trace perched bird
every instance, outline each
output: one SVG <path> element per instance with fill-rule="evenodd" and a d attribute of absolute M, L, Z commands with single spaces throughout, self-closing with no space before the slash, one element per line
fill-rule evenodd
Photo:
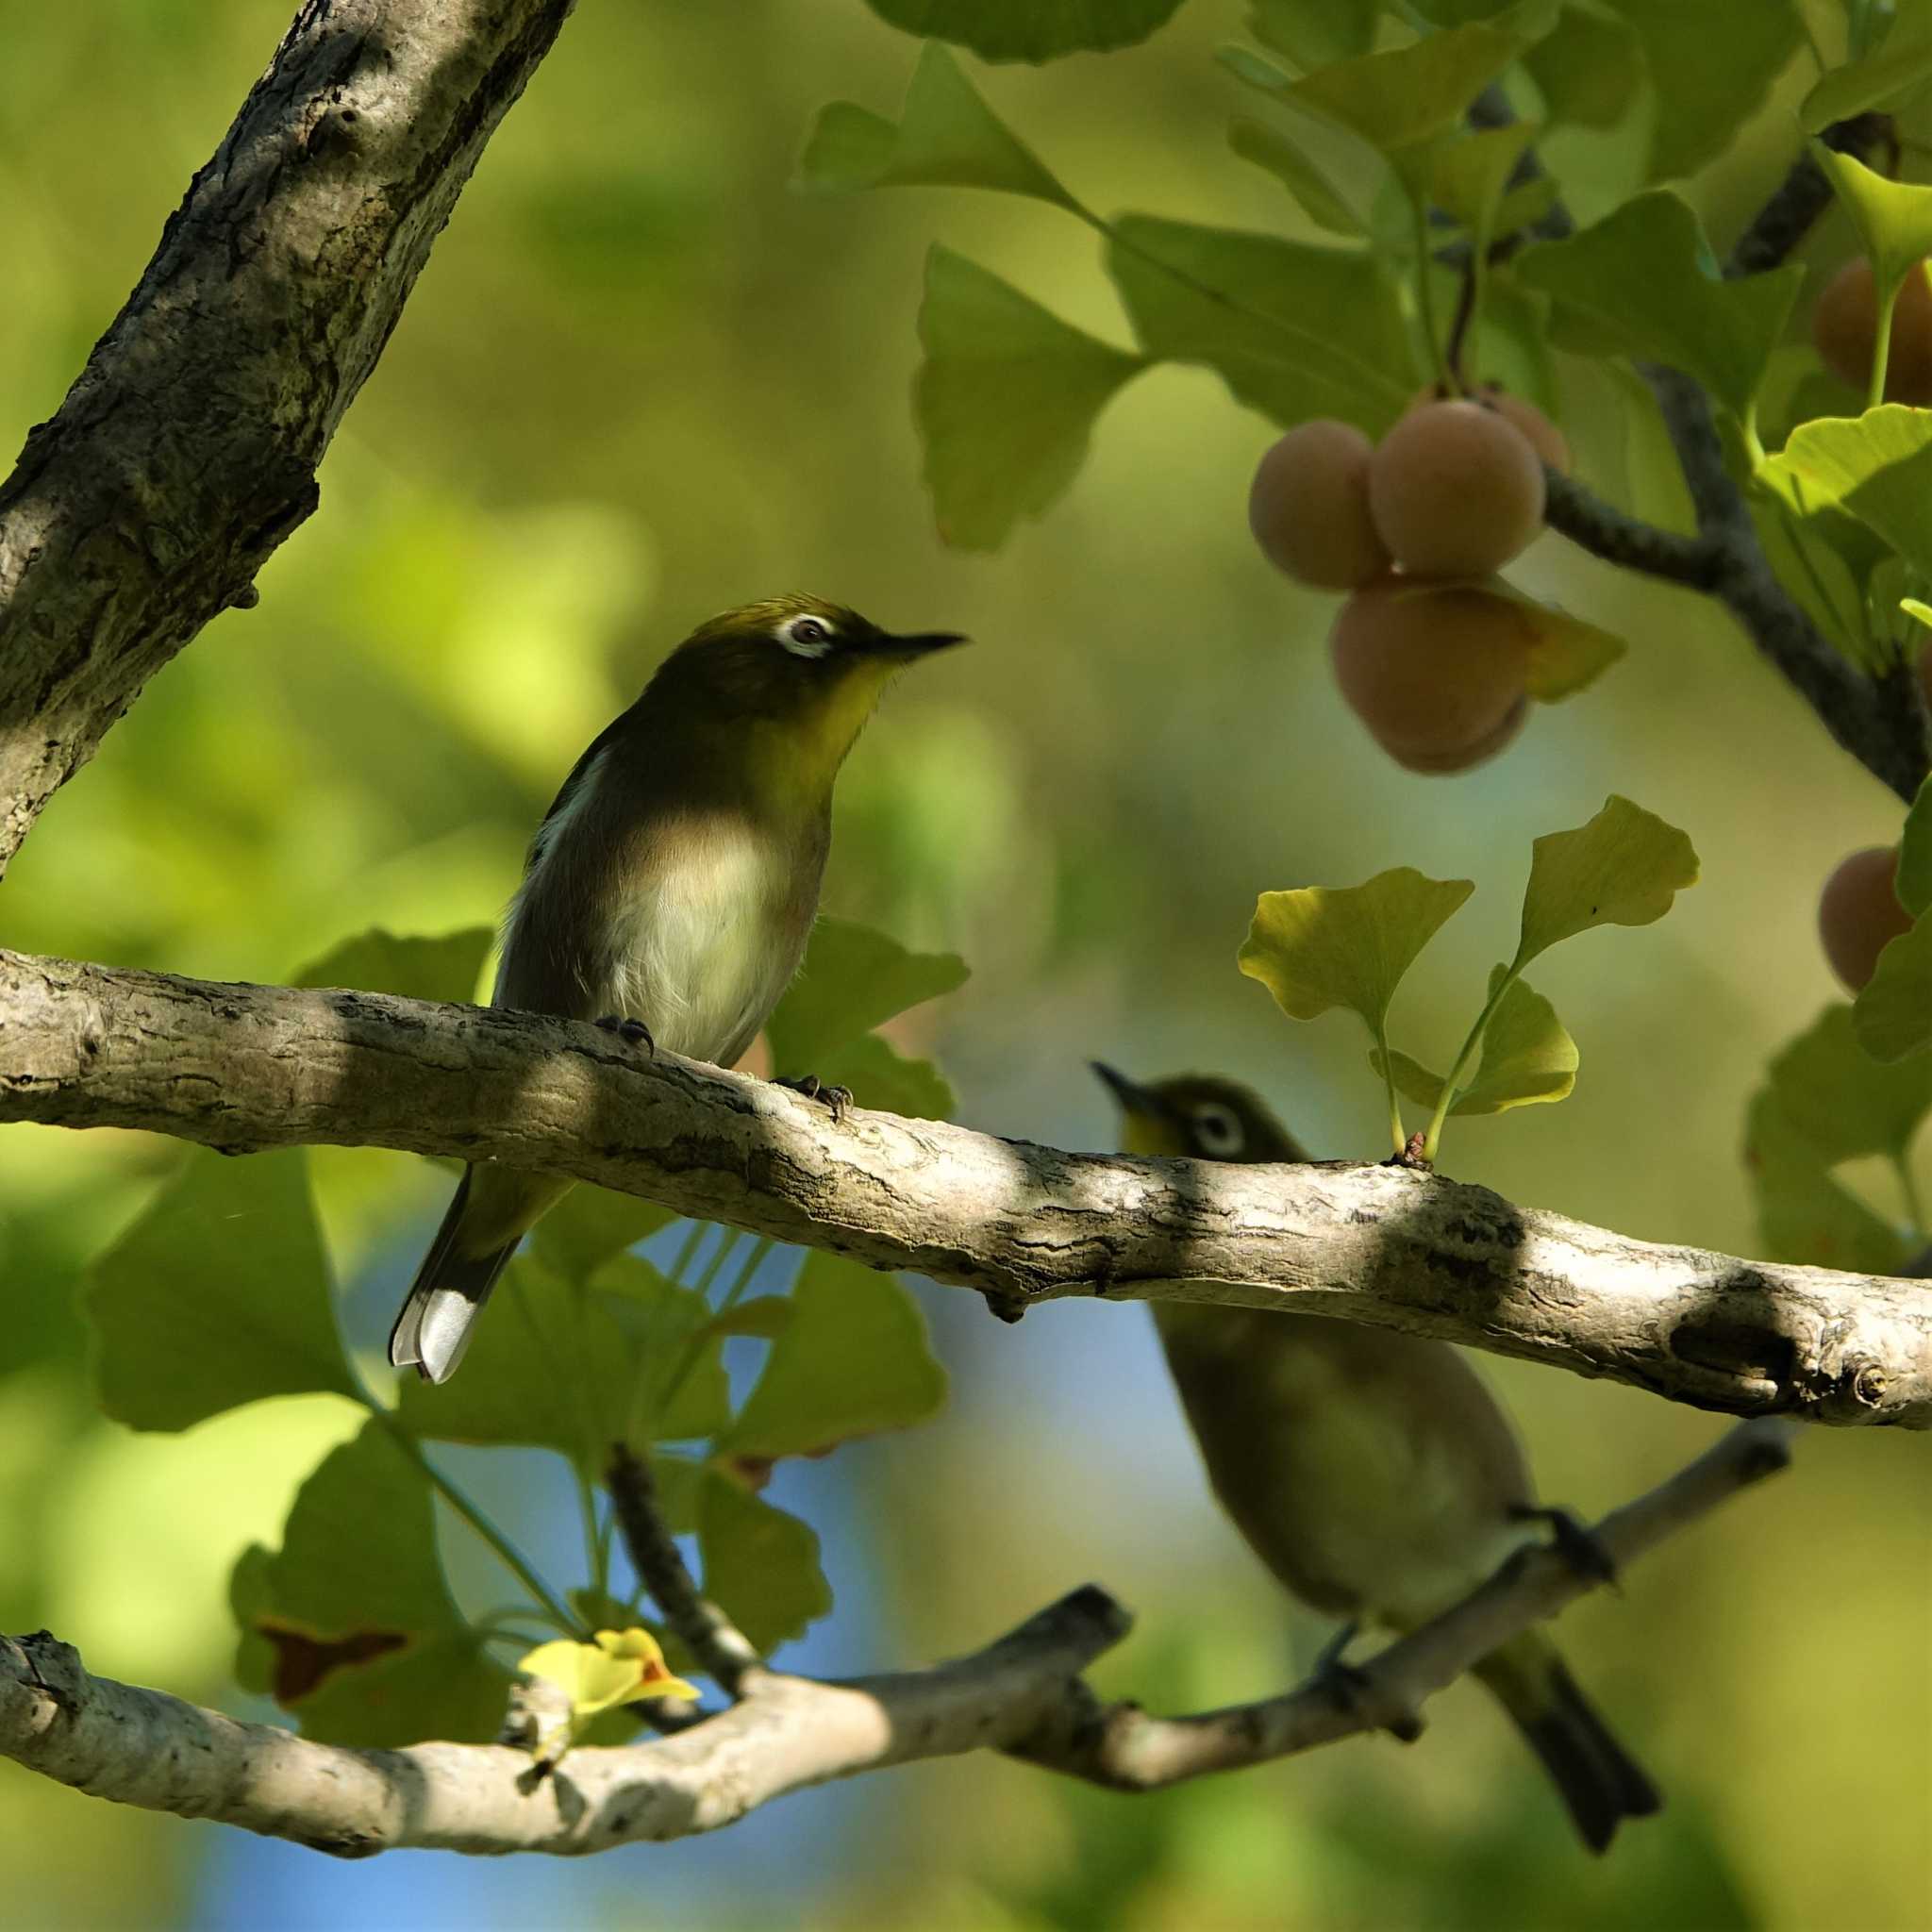
<path fill-rule="evenodd" d="M 749 1047 L 796 971 L 815 917 L 829 841 L 833 781 L 888 680 L 912 660 L 962 640 L 954 633 L 890 634 L 838 604 L 791 594 L 729 611 L 702 625 L 663 661 L 638 700 L 594 740 L 569 774 L 531 843 L 522 882 L 508 908 L 492 1004 L 592 1021 L 687 1057 L 729 1066 Z M 390 1336 L 390 1360 L 440 1383 L 456 1370 L 484 1301 L 529 1226 L 570 1188 L 570 1181 L 485 1164 L 468 1167 Z"/>
<path fill-rule="evenodd" d="M 1369 1622 L 1405 1632 L 1441 1613 L 1482 1584 L 1530 1534 L 1540 1515 L 1524 1453 L 1497 1402 L 1463 1357 L 1441 1341 L 1315 1315 L 1172 1302 L 1151 1304 L 1164 1352 L 1216 1494 L 1251 1547 L 1286 1589 L 1315 1609 L 1350 1622 Z M 1474 1667 L 1542 1759 L 1590 1848 L 1605 1850 L 1623 1817 L 1655 1813 L 1661 1798 L 1585 1699 L 1545 1631 L 1536 1627 L 1508 1641 Z M 1189 1076 L 1141 1086 L 1095 1062 L 1123 1110 L 1122 1150 L 1132 1154 L 1248 1162 L 1299 1162 L 1310 1158 L 1252 1091 L 1221 1077 Z"/>

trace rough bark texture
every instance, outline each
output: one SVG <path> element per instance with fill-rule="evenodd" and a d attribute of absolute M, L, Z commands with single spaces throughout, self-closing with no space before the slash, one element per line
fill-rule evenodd
<path fill-rule="evenodd" d="M 554 41 L 575 0 L 308 0 L 211 160 L 196 176 L 141 280 L 53 419 L 31 431 L 16 471 L 0 489 L 0 874 L 54 791 L 86 759 L 149 677 L 225 605 L 252 602 L 255 572 L 317 503 L 316 469 L 343 413 L 372 369 L 484 144 Z"/>
<path fill-rule="evenodd" d="M 105 1799 L 234 1824 L 349 1857 L 412 1845 L 471 1852 L 580 1854 L 717 1829 L 787 1791 L 890 1765 L 991 1747 L 1116 1790 L 1140 1790 L 1305 1751 L 1379 1725 L 1416 1735 L 1421 1704 L 1500 1643 L 1602 1581 L 1541 1550 L 1512 1564 L 1461 1604 L 1374 1657 L 1346 1707 L 1321 1683 L 1256 1704 L 1170 1720 L 1099 1701 L 1078 1674 L 1125 1634 L 1131 1620 L 1103 1590 L 1079 1590 L 980 1654 L 930 1669 L 828 1685 L 761 1670 L 733 1708 L 650 1744 L 574 1751 L 545 1776 L 515 1748 L 432 1743 L 391 1752 L 327 1746 L 86 1673 L 75 1651 L 45 1632 L 0 1641 L 0 1757 Z M 1780 1424 L 1743 1424 L 1677 1476 L 1606 1519 L 1591 1535 L 1620 1569 L 1785 1460 Z"/>
<path fill-rule="evenodd" d="M 855 1109 L 835 1124 L 824 1107 L 771 1084 L 621 1046 L 605 1031 L 542 1017 L 365 993 L 217 984 L 0 952 L 0 1121 L 146 1128 L 237 1154 L 295 1143 L 369 1144 L 559 1173 L 661 1201 L 679 1211 L 982 1291 L 1006 1314 L 1058 1296 L 1193 1297 L 1302 1308 L 1420 1332 L 1630 1384 L 1678 1401 L 1740 1414 L 1784 1413 L 1822 1422 L 1932 1425 L 1932 1290 L 1925 1283 L 1765 1263 L 1640 1241 L 1503 1201 L 1488 1191 L 1396 1167 L 1333 1164 L 1267 1167 L 1100 1158 L 995 1139 L 953 1125 Z"/>

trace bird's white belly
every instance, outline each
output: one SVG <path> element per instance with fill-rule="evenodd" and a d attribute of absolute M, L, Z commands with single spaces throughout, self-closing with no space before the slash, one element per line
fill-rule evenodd
<path fill-rule="evenodd" d="M 803 935 L 790 936 L 783 914 L 791 884 L 782 856 L 770 842 L 736 831 L 691 840 L 690 856 L 660 872 L 624 904 L 613 923 L 607 966 L 608 1011 L 643 1022 L 658 1046 L 686 1057 L 722 1063 L 737 1058 L 746 1049 L 796 969 Z"/>

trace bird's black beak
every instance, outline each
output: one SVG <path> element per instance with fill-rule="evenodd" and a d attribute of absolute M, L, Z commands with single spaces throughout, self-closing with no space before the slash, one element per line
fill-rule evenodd
<path fill-rule="evenodd" d="M 900 635 L 878 633 L 864 648 L 878 655 L 907 659 L 922 657 L 969 641 L 963 634 L 937 632 Z"/>
<path fill-rule="evenodd" d="M 1110 1091 L 1124 1110 L 1131 1114 L 1166 1120 L 1174 1118 L 1174 1109 L 1160 1096 L 1139 1085 L 1107 1063 L 1095 1060 L 1089 1063 L 1094 1073 Z"/>

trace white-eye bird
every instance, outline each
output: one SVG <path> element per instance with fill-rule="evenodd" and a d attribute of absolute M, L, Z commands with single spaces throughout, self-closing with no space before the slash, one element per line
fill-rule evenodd
<path fill-rule="evenodd" d="M 1484 1583 L 1532 1533 L 1540 1513 L 1524 1454 L 1497 1401 L 1460 1354 L 1438 1341 L 1310 1314 L 1164 1301 L 1151 1304 L 1162 1347 L 1215 1493 L 1254 1552 L 1287 1589 L 1309 1607 L 1335 1617 L 1407 1632 L 1442 1612 Z M 1501 1646 L 1474 1667 L 1541 1758 L 1590 1848 L 1605 1850 L 1623 1818 L 1657 1812 L 1661 1798 L 1583 1696 L 1545 1630 L 1535 1627 Z M 1225 1078 L 1191 1075 L 1141 1085 L 1097 1062 L 1095 1068 L 1122 1108 L 1121 1149 L 1128 1154 L 1241 1162 L 1301 1162 L 1310 1158 L 1253 1091 Z"/>
<path fill-rule="evenodd" d="M 889 634 L 843 606 L 791 594 L 731 610 L 702 625 L 663 661 L 638 700 L 603 731 L 573 767 L 531 843 L 522 882 L 508 908 L 492 1005 L 588 1019 L 689 1058 L 729 1066 L 748 1049 L 798 968 L 816 912 L 828 847 L 835 777 L 890 677 L 917 658 L 963 640 L 952 633 Z M 487 1163 L 468 1167 L 391 1332 L 390 1360 L 440 1383 L 457 1368 L 483 1303 L 526 1231 L 573 1184 Z"/>

